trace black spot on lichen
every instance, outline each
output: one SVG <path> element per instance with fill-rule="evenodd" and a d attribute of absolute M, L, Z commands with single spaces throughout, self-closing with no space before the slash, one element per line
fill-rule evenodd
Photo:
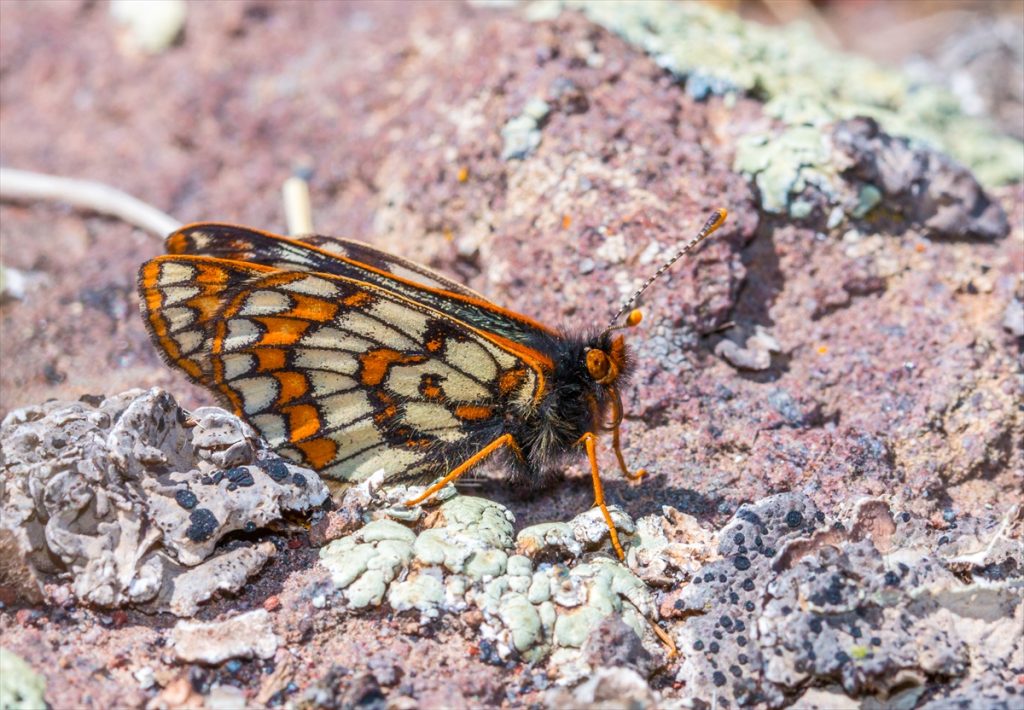
<path fill-rule="evenodd" d="M 219 524 L 215 516 L 209 509 L 203 508 L 195 508 L 190 514 L 190 524 L 186 532 L 187 537 L 194 542 L 204 542 L 210 539 Z"/>
<path fill-rule="evenodd" d="M 844 589 L 842 579 L 837 575 L 832 575 L 830 582 L 828 587 L 822 591 L 811 595 L 810 599 L 814 604 L 819 605 L 827 604 L 834 605 L 838 605 L 842 603 Z"/>
<path fill-rule="evenodd" d="M 225 473 L 225 477 L 230 481 L 229 489 L 233 490 L 232 486 L 237 487 L 249 487 L 255 484 L 251 473 L 247 467 L 236 467 L 229 470 Z"/>
<path fill-rule="evenodd" d="M 300 488 L 304 488 L 307 486 L 308 482 L 306 478 L 303 474 L 297 472 L 292 475 L 292 481 L 295 486 Z"/>
<path fill-rule="evenodd" d="M 803 516 L 798 510 L 791 510 L 786 514 L 785 521 L 789 528 L 794 529 L 799 528 L 803 523 Z"/>
<path fill-rule="evenodd" d="M 724 686 L 727 681 L 726 676 L 720 671 L 715 671 L 712 677 L 713 683 L 718 687 Z"/>
<path fill-rule="evenodd" d="M 277 460 L 272 461 L 263 461 L 256 464 L 262 470 L 276 482 L 281 482 L 289 476 L 289 471 L 284 462 Z"/>
<path fill-rule="evenodd" d="M 751 564 L 750 560 L 747 556 L 740 555 L 733 559 L 733 563 L 737 570 L 744 571 L 750 568 Z"/>
<path fill-rule="evenodd" d="M 186 510 L 190 510 L 196 506 L 198 502 L 198 499 L 194 493 L 187 489 L 180 489 L 175 494 L 175 499 L 178 505 Z"/>

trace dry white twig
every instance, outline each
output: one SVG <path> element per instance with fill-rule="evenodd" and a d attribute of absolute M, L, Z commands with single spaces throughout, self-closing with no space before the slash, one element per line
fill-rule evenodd
<path fill-rule="evenodd" d="M 282 188 L 285 215 L 289 235 L 296 236 L 314 234 L 314 229 L 312 219 L 312 209 L 308 183 L 302 177 L 294 176 L 285 181 Z"/>
<path fill-rule="evenodd" d="M 178 220 L 122 191 L 98 182 L 60 177 L 0 167 L 0 200 L 38 200 L 63 202 L 78 208 L 86 209 L 113 216 L 162 238 L 179 228 L 181 224 Z"/>

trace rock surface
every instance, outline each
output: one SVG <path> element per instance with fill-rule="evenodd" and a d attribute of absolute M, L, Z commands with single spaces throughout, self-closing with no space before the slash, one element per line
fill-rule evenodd
<path fill-rule="evenodd" d="M 287 463 L 267 449 L 246 424 L 216 407 L 201 408 L 190 414 L 179 408 L 171 395 L 155 388 L 148 391 L 134 390 L 107 399 L 83 397 L 79 402 L 52 402 L 11 412 L 0 425 L 0 455 L 4 464 L 0 480 L 0 584 L 7 594 L 42 602 L 47 585 L 67 581 L 77 600 L 104 607 L 132 605 L 189 616 L 218 590 L 236 591 L 276 553 L 273 544 L 266 543 L 216 550 L 217 543 L 234 532 L 252 533 L 290 513 L 313 510 L 327 499 L 327 488 L 314 473 Z M 49 590 L 50 602 L 61 592 Z"/>
<path fill-rule="evenodd" d="M 1019 650 L 991 626 L 1019 627 L 1020 527 L 1012 516 L 1024 472 L 1019 304 L 1024 301 L 1024 194 L 1019 186 L 1020 146 L 966 118 L 955 100 L 873 66 L 856 65 L 863 82 L 849 82 L 850 63 L 800 35 L 749 26 L 691 3 L 610 3 L 599 0 L 537 18 L 532 5 L 505 10 L 450 3 L 191 3 L 179 42 L 150 57 L 125 51 L 104 4 L 8 4 L 0 17 L 1 154 L 5 165 L 109 182 L 188 221 L 220 219 L 281 231 L 280 183 L 297 168 L 309 175 L 317 230 L 363 240 L 444 271 L 499 303 L 551 323 L 598 324 L 719 205 L 731 211 L 727 227 L 644 295 L 645 322 L 627 336 L 636 358 L 623 441 L 630 462 L 651 472 L 639 486 L 606 475 L 605 495 L 637 528 L 628 541 L 627 573 L 641 582 L 681 653 L 648 680 L 642 653 L 627 642 L 617 660 L 600 640 L 615 637 L 615 615 L 594 619 L 564 652 L 589 664 L 625 663 L 631 672 L 601 666 L 588 684 L 552 688 L 572 670 L 552 654 L 532 664 L 514 648 L 549 644 L 530 617 L 545 589 L 533 576 L 544 566 L 576 570 L 602 557 L 603 543 L 588 551 L 569 522 L 588 509 L 594 497 L 582 459 L 540 495 L 525 500 L 504 486 L 500 470 L 483 471 L 462 490 L 497 505 L 479 542 L 469 557 L 428 533 L 442 527 L 427 508 L 374 541 L 371 499 L 350 498 L 302 528 L 235 529 L 217 542 L 210 573 L 233 586 L 263 565 L 236 593 L 186 591 L 203 623 L 263 609 L 279 645 L 272 658 L 234 658 L 212 665 L 181 662 L 168 647 L 174 616 L 83 604 L 58 577 L 63 561 L 37 558 L 15 570 L 19 587 L 49 601 L 0 594 L 3 644 L 46 679 L 46 698 L 53 707 L 188 707 L 245 702 L 252 707 L 338 703 L 447 708 L 625 701 L 732 705 L 746 695 L 827 708 L 888 700 L 941 707 L 966 697 L 1009 708 L 1021 693 Z M 0 304 L 2 413 L 54 398 L 161 386 L 193 413 L 214 400 L 161 364 L 136 313 L 135 270 L 162 247 L 121 223 L 48 205 L 1 205 L 2 273 L 21 275 Z M 348 537 L 354 547 L 388 543 L 400 563 L 357 572 L 375 606 L 352 607 L 313 548 Z M 448 609 L 448 581 L 468 570 L 467 599 L 489 573 L 510 583 L 495 605 Z M 740 553 L 734 536 L 755 526 L 736 512 L 744 504 L 769 524 L 774 555 Z M 910 194 L 864 162 L 882 150 L 898 151 Z M 860 106 L 880 127 L 857 138 L 853 164 L 841 158 L 835 131 L 863 126 Z M 132 565 L 105 573 L 111 597 L 131 598 Z M 232 480 L 221 479 L 223 517 L 237 523 Z M 906 635 L 933 634 L 923 652 L 909 646 Z M 210 459 L 209 474 L 237 467 L 251 465 Z M 901 663 L 907 682 L 894 686 L 886 674 Z M 415 545 L 424 537 L 432 561 L 418 562 Z M 950 151 L 978 180 L 938 155 Z"/>

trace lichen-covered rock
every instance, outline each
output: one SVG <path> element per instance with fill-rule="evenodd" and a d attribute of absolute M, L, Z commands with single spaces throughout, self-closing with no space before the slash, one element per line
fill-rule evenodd
<path fill-rule="evenodd" d="M 427 516 L 412 516 L 430 526 L 417 532 L 389 518 L 378 519 L 321 549 L 320 558 L 347 608 L 357 610 L 387 602 L 395 612 L 416 611 L 424 624 L 445 613 L 458 614 L 474 609 L 484 616 L 479 635 L 493 644 L 500 658 L 516 655 L 538 661 L 553 651 L 562 651 L 557 664 L 564 679 L 583 677 L 590 667 L 579 653 L 593 630 L 611 615 L 623 620 L 637 642 L 650 645 L 659 659 L 658 642 L 650 627 L 659 618 L 656 605 L 647 586 L 624 565 L 599 553 L 582 556 L 584 549 L 595 550 L 607 542 L 608 533 L 599 511 L 587 511 L 567 523 L 532 526 L 513 538 L 514 517 L 504 506 L 484 499 L 454 494 Z M 632 520 L 617 508 L 612 514 L 625 540 L 635 528 Z M 380 491 L 381 497 L 400 499 L 412 494 L 405 490 Z"/>
<path fill-rule="evenodd" d="M 1000 542 L 1012 534 L 1009 522 L 987 539 L 986 552 L 955 562 L 942 551 L 946 539 L 921 527 L 909 514 L 894 516 L 884 501 L 861 501 L 843 522 L 830 523 L 803 495 L 781 494 L 742 508 L 718 535 L 718 551 L 723 559 L 705 565 L 680 592 L 673 605 L 676 615 L 687 618 L 675 626 L 683 659 L 676 677 L 697 698 L 717 697 L 726 706 L 760 704 L 777 707 L 787 704 L 807 686 L 835 683 L 851 698 L 873 697 L 890 701 L 909 687 L 917 689 L 913 697 L 959 697 L 982 677 L 994 689 L 985 696 L 1000 703 L 1009 700 L 1022 647 L 1019 632 L 1024 606 L 1020 578 L 964 582 L 950 569 L 959 563 L 960 574 L 984 574 L 996 559 L 1004 570 L 1010 551 Z M 1020 538 L 1010 570 L 1020 570 Z M 979 657 L 968 650 L 983 645 L 986 653 Z"/>
<path fill-rule="evenodd" d="M 665 0 L 637 3 L 626 0 L 544 0 L 532 4 L 528 12 L 535 20 L 550 19 L 566 9 L 581 11 L 592 21 L 612 31 L 650 54 L 656 61 L 685 83 L 685 91 L 699 100 L 714 94 L 754 92 L 765 98 L 765 112 L 788 130 L 817 129 L 858 114 L 880 121 L 889 133 L 908 136 L 950 153 L 979 172 L 988 184 L 1007 183 L 1024 178 L 1024 169 L 1019 160 L 1020 142 L 991 130 L 987 123 L 971 115 L 950 92 L 936 84 L 921 83 L 862 58 L 827 49 L 804 23 L 792 23 L 782 27 L 766 27 L 702 3 L 676 3 Z M 802 164 L 793 160 L 794 170 Z"/>
<path fill-rule="evenodd" d="M 876 121 L 864 117 L 836 123 L 831 137 L 835 152 L 833 159 L 840 167 L 840 174 L 858 194 L 861 206 L 848 210 L 856 219 L 865 216 L 876 204 L 882 204 L 886 210 L 919 227 L 923 233 L 934 237 L 996 239 L 1008 233 L 1007 216 L 1001 207 L 989 197 L 968 170 L 939 153 L 914 146 L 908 140 L 895 138 L 884 133 Z"/>
<path fill-rule="evenodd" d="M 775 130 L 765 130 L 763 121 L 738 138 L 734 167 L 757 185 L 763 209 L 832 229 L 849 220 L 861 220 L 876 207 L 931 235 L 991 239 L 1007 234 L 1006 214 L 984 192 L 971 173 L 939 153 L 946 150 L 978 171 L 991 186 L 1020 180 L 1024 175 L 1019 158 L 1022 145 L 1015 138 L 999 136 L 959 107 L 955 97 L 937 85 L 913 86 L 907 78 L 862 59 L 827 50 L 799 24 L 768 29 L 699 3 L 619 2 L 612 0 L 559 0 L 534 3 L 528 13 L 536 19 L 551 19 L 565 9 L 577 10 L 652 55 L 658 63 L 684 82 L 687 93 L 701 100 L 713 94 L 755 93 L 765 98 L 764 113 L 775 120 Z M 725 340 L 721 347 L 746 369 L 765 369 L 768 352 L 742 349 Z M 856 66 L 857 82 L 847 81 L 852 66 Z"/>
<path fill-rule="evenodd" d="M 189 615 L 217 590 L 235 591 L 275 553 L 270 543 L 240 548 L 217 555 L 216 544 L 223 536 L 236 531 L 252 532 L 282 517 L 285 512 L 311 509 L 326 500 L 328 490 L 314 473 L 293 465 L 270 452 L 242 421 L 217 408 L 201 408 L 190 414 L 180 409 L 168 393 L 156 389 L 130 391 L 107 399 L 87 398 L 73 403 L 52 402 L 11 412 L 0 427 L 0 451 L 3 456 L 0 547 L 4 561 L 2 584 L 39 600 L 45 582 L 68 579 L 77 598 L 102 606 L 133 604 Z"/>

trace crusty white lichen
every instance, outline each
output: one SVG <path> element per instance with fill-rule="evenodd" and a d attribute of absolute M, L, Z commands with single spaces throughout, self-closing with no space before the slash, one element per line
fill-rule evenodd
<path fill-rule="evenodd" d="M 156 388 L 130 391 L 106 399 L 85 397 L 78 402 L 51 402 L 10 412 L 0 426 L 0 446 L 5 460 L 0 472 L 0 556 L 4 574 L 27 600 L 41 601 L 57 579 L 69 579 L 75 597 L 100 606 L 132 604 L 188 617 L 217 590 L 237 590 L 273 556 L 276 549 L 268 542 L 224 550 L 217 545 L 224 536 L 237 531 L 253 532 L 281 518 L 286 511 L 303 511 L 322 504 L 329 492 L 315 473 L 280 459 L 239 418 L 212 406 L 185 413 L 168 393 Z"/>

